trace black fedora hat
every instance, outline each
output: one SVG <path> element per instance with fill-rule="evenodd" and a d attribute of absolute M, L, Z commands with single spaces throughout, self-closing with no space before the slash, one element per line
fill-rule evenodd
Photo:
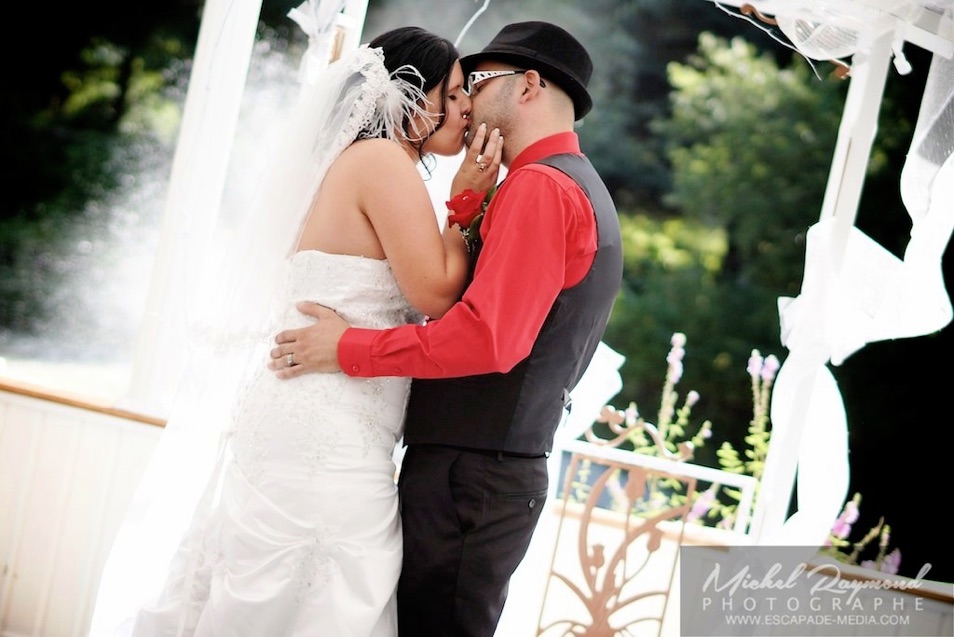
<path fill-rule="evenodd" d="M 462 57 L 461 62 L 465 75 L 471 72 L 480 61 L 493 60 L 537 71 L 545 78 L 558 84 L 573 100 L 576 120 L 582 119 L 592 108 L 592 100 L 586 88 L 592 74 L 593 66 L 589 55 L 581 43 L 569 33 L 556 25 L 540 21 L 530 21 L 510 24 L 503 28 L 481 52 Z"/>

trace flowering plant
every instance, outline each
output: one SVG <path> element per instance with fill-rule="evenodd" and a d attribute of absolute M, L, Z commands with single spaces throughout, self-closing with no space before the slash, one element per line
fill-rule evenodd
<path fill-rule="evenodd" d="M 685 334 L 677 332 L 671 336 L 671 348 L 666 358 L 667 368 L 655 424 L 649 422 L 641 415 L 635 402 L 631 402 L 626 410 L 619 410 L 609 405 L 604 406 L 596 422 L 607 423 L 615 439 L 609 443 L 615 446 L 624 442 L 631 446 L 633 452 L 679 461 L 691 460 L 696 449 L 701 448 L 712 435 L 712 423 L 708 420 L 702 422 L 693 435 L 689 436 L 691 410 L 701 397 L 697 391 L 689 391 L 681 405 L 676 387 L 682 377 L 686 338 Z M 686 503 L 687 498 L 682 481 L 674 478 L 650 478 L 649 496 L 645 502 L 645 511 L 649 512 Z M 590 430 L 585 433 L 590 442 L 596 442 L 596 435 Z M 610 481 L 607 487 L 612 491 L 620 491 L 616 482 Z"/>
<path fill-rule="evenodd" d="M 658 456 L 678 461 L 689 461 L 712 435 L 712 422 L 706 419 L 691 437 L 687 433 L 693 408 L 701 398 L 695 390 L 690 390 L 681 406 L 676 388 L 682 377 L 686 335 L 678 332 L 672 335 L 671 348 L 666 358 L 667 368 L 656 425 L 646 422 L 633 402 L 625 411 L 616 410 L 610 405 L 605 406 L 597 422 L 608 422 L 618 433 L 625 432 L 635 452 Z M 770 437 L 769 420 L 771 391 L 780 363 L 775 355 L 764 356 L 754 348 L 746 364 L 752 389 L 753 411 L 745 441 L 749 448 L 744 451 L 744 459 L 730 442 L 724 442 L 716 452 L 720 468 L 729 473 L 750 475 L 758 480 L 762 475 Z M 733 528 L 742 494 L 740 490 L 713 483 L 704 491 L 696 492 L 686 521 L 721 528 Z M 677 480 L 667 480 L 653 486 L 668 504 L 678 506 L 687 502 L 687 497 Z"/>
<path fill-rule="evenodd" d="M 632 444 L 634 452 L 660 456 L 679 461 L 691 460 L 695 450 L 701 447 L 712 435 L 712 423 L 706 419 L 691 438 L 687 434 L 692 409 L 701 398 L 696 391 L 688 391 L 684 403 L 679 407 L 676 386 L 682 377 L 686 338 L 683 333 L 674 333 L 671 340 L 672 347 L 667 356 L 667 369 L 656 426 L 646 422 L 640 415 L 634 402 L 625 410 L 618 410 L 609 405 L 604 407 L 597 422 L 608 423 L 614 433 L 626 435 Z M 763 475 L 770 439 L 770 413 L 771 393 L 780 363 L 775 355 L 764 356 L 753 348 L 746 369 L 751 382 L 753 410 L 747 434 L 744 439 L 747 446 L 742 455 L 728 442 L 723 442 L 716 454 L 722 471 L 753 476 L 759 481 Z M 902 554 L 898 548 L 888 551 L 891 529 L 882 519 L 857 542 L 848 541 L 848 537 L 858 517 L 861 495 L 856 493 L 836 520 L 821 552 L 842 562 L 890 574 L 897 574 Z M 713 483 L 705 491 L 697 492 L 687 515 L 687 522 L 730 529 L 735 521 L 737 505 L 742 495 L 739 491 Z M 655 506 L 686 504 L 686 495 L 678 490 L 674 482 L 655 484 L 659 491 L 653 496 L 667 500 Z M 861 560 L 861 554 L 868 545 L 877 539 L 878 551 L 874 559 Z M 726 503 L 719 499 L 720 493 L 735 502 Z"/>
<path fill-rule="evenodd" d="M 716 453 L 722 470 L 732 473 L 748 475 L 760 480 L 762 476 L 769 445 L 770 403 L 771 392 L 780 363 L 777 357 L 771 354 L 764 357 L 757 349 L 753 349 L 748 360 L 747 369 L 750 379 L 752 393 L 753 413 L 744 442 L 750 447 L 744 451 L 745 460 L 741 459 L 738 452 L 730 443 L 724 441 Z M 723 506 L 715 502 L 713 497 L 713 508 L 709 510 L 721 515 L 723 527 L 731 525 L 735 517 L 735 505 Z M 737 501 L 741 498 L 741 493 L 734 489 L 726 489 L 726 494 Z M 757 482 L 755 491 L 757 496 L 759 483 Z"/>
<path fill-rule="evenodd" d="M 682 406 L 678 405 L 679 395 L 675 388 L 682 376 L 685 351 L 686 335 L 676 332 L 671 337 L 671 348 L 667 356 L 667 369 L 655 425 L 650 423 L 641 415 L 635 402 L 631 402 L 626 410 L 618 410 L 609 405 L 604 407 L 597 421 L 608 423 L 612 426 L 625 424 L 625 428 L 613 429 L 617 432 L 625 432 L 635 452 L 680 460 L 690 460 L 695 449 L 703 445 L 705 440 L 711 437 L 711 421 L 705 420 L 695 434 L 687 440 L 682 440 L 686 435 L 692 408 L 701 397 L 695 390 L 688 392 Z"/>
<path fill-rule="evenodd" d="M 851 542 L 847 539 L 852 529 L 852 525 L 858 520 L 861 494 L 856 492 L 852 499 L 848 501 L 837 519 L 824 545 L 822 552 L 840 561 L 889 574 L 897 574 L 900 566 L 901 554 L 899 547 L 889 552 L 890 528 L 881 517 L 877 525 L 871 528 L 860 541 Z M 878 550 L 874 559 L 860 560 L 861 553 L 876 537 L 878 541 Z"/>

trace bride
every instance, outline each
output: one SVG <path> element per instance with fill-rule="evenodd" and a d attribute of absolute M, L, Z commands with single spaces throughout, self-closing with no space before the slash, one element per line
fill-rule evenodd
<path fill-rule="evenodd" d="M 414 26 L 389 31 L 328 66 L 306 81 L 255 203 L 255 219 L 249 240 L 221 270 L 227 274 L 220 287 L 251 309 L 273 299 L 252 342 L 242 347 L 246 371 L 230 393 L 231 415 L 221 429 L 207 483 L 190 484 L 196 505 L 184 535 L 173 538 L 171 555 L 151 588 L 139 580 L 149 576 L 145 563 L 170 537 L 143 540 L 148 524 L 126 523 L 108 560 L 90 634 L 177 635 L 319 635 L 379 637 L 397 636 L 395 592 L 403 556 L 393 450 L 402 433 L 409 378 L 352 379 L 342 374 L 308 374 L 292 381 L 278 380 L 266 367 L 265 346 L 275 328 L 304 320 L 294 304 L 305 299 L 333 307 L 352 324 L 378 329 L 441 315 L 459 298 L 467 271 L 467 254 L 460 232 L 438 224 L 417 164 L 432 154 L 454 156 L 462 150 L 471 110 L 457 51 L 451 42 Z M 452 185 L 452 192 L 489 190 L 496 180 L 503 140 L 478 128 Z M 208 420 L 221 419 L 196 383 L 174 409 L 162 439 L 187 436 L 189 422 L 208 429 Z M 166 502 L 178 499 L 175 467 L 153 480 Z M 206 338 L 234 349 L 246 339 L 214 333 Z M 232 299 L 220 308 L 222 322 L 240 320 Z M 150 593 L 131 607 L 130 587 Z M 177 458 L 183 471 L 190 460 Z M 243 323 L 256 322 L 243 312 Z"/>

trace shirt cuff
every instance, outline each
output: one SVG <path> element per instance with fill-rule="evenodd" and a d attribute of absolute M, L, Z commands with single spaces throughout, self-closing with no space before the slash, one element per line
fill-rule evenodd
<path fill-rule="evenodd" d="M 344 333 L 338 343 L 337 355 L 340 367 L 346 375 L 354 377 L 372 377 L 371 352 L 371 344 L 374 337 L 378 334 L 379 330 L 349 327 Z"/>

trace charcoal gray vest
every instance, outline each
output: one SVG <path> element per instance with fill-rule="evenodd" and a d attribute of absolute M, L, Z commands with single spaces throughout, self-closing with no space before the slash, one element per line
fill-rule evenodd
<path fill-rule="evenodd" d="M 560 293 L 554 302 L 529 356 L 508 372 L 447 379 L 415 379 L 412 384 L 405 429 L 405 443 L 410 444 L 436 444 L 535 455 L 551 452 L 554 434 L 568 406 L 569 391 L 577 384 L 590 361 L 603 334 L 621 283 L 622 259 L 620 228 L 616 208 L 604 184 L 587 158 L 581 155 L 559 154 L 536 162 L 558 168 L 580 185 L 593 205 L 597 224 L 598 248 L 589 272 L 579 284 Z"/>

